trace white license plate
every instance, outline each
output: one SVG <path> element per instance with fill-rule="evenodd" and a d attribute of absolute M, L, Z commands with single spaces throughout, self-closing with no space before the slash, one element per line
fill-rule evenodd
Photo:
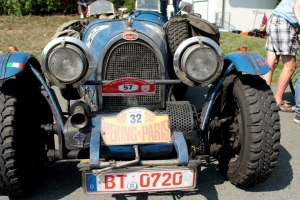
<path fill-rule="evenodd" d="M 87 194 L 104 193 L 128 193 L 161 191 L 178 190 L 184 190 L 193 189 L 196 184 L 196 168 L 176 167 L 178 168 L 167 168 L 143 169 L 113 170 L 115 171 L 101 173 L 96 176 L 89 172 L 83 173 L 84 185 Z"/>

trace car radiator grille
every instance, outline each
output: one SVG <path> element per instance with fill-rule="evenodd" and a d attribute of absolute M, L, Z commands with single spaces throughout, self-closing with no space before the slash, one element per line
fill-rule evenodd
<path fill-rule="evenodd" d="M 105 64 L 104 69 L 104 80 L 113 80 L 126 77 L 132 77 L 141 79 L 146 80 L 153 80 L 162 79 L 162 75 L 160 63 L 156 54 L 152 48 L 148 45 L 142 42 L 137 41 L 131 42 L 124 41 L 113 46 L 110 50 L 107 55 Z M 111 111 L 119 111 L 125 109 L 129 107 L 145 107 L 150 110 L 155 110 L 160 109 L 164 106 L 165 90 L 165 86 L 161 85 L 156 85 L 156 90 L 155 95 L 139 96 L 131 96 L 103 97 L 104 109 Z"/>

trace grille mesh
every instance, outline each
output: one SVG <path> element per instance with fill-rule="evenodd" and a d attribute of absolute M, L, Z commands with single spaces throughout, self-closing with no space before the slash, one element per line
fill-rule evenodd
<path fill-rule="evenodd" d="M 191 105 L 188 101 L 176 101 L 174 102 L 167 102 L 166 105 L 166 110 L 169 116 L 169 118 L 170 128 L 172 132 L 179 131 L 183 131 L 181 132 L 186 133 L 194 130 L 194 124 L 193 113 Z"/>
<path fill-rule="evenodd" d="M 104 67 L 104 80 L 113 80 L 126 77 L 130 77 L 137 78 L 145 80 L 154 80 L 161 79 L 161 69 L 158 58 L 155 53 L 150 46 L 138 41 L 134 42 L 123 42 L 116 45 L 108 52 L 108 56 L 106 60 L 106 64 Z M 122 97 L 104 97 L 104 106 L 106 110 L 122 110 L 128 107 L 145 107 L 150 110 L 154 110 L 162 108 L 162 97 L 164 97 L 164 86 L 156 85 L 156 91 L 155 95 L 140 96 Z"/>

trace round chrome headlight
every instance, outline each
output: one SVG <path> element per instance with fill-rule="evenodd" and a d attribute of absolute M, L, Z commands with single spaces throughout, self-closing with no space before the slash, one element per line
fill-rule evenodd
<path fill-rule="evenodd" d="M 200 46 L 200 44 L 195 44 L 187 49 L 182 56 L 181 62 L 181 66 L 183 70 L 188 77 L 194 81 L 201 83 L 211 79 L 217 71 L 219 67 L 218 60 L 217 56 L 213 49 L 205 45 Z"/>
<path fill-rule="evenodd" d="M 80 40 L 76 38 L 70 37 L 58 37 L 49 42 L 44 49 L 42 53 L 41 66 L 43 73 L 48 80 L 53 84 L 60 88 L 64 88 L 68 85 L 72 85 L 73 87 L 77 87 L 81 85 L 87 81 L 92 72 L 93 66 L 93 60 L 91 52 L 85 43 Z"/>
<path fill-rule="evenodd" d="M 189 86 L 199 85 L 204 86 L 208 85 L 214 82 L 220 75 L 222 71 L 223 67 L 223 57 L 222 52 L 218 44 L 211 39 L 206 37 L 200 36 L 196 36 L 188 39 L 182 42 L 177 49 L 175 53 L 173 62 L 174 66 L 174 70 L 178 78 L 185 84 Z"/>
<path fill-rule="evenodd" d="M 87 63 L 83 53 L 76 47 L 72 45 L 66 45 L 66 47 L 61 47 L 59 46 L 52 50 L 48 57 L 48 69 L 50 73 L 50 75 L 55 77 L 58 81 L 65 83 L 71 83 L 75 81 L 80 78 L 86 68 Z"/>

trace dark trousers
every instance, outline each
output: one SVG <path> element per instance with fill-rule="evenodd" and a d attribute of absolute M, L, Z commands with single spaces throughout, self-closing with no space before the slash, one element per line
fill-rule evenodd
<path fill-rule="evenodd" d="M 175 15 L 178 13 L 179 9 L 179 0 L 173 0 L 174 14 Z"/>
<path fill-rule="evenodd" d="M 162 16 L 163 14 L 166 18 L 167 16 L 167 10 L 168 2 L 166 1 L 161 0 L 161 8 Z"/>

